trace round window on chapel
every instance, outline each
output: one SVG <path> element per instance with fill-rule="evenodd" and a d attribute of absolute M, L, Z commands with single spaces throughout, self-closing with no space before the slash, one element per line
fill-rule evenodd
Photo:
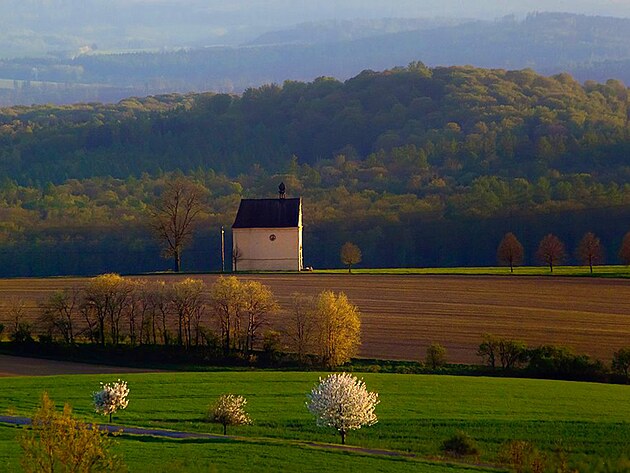
<path fill-rule="evenodd" d="M 271 234 L 269 237 L 270 241 L 274 241 L 276 240 L 276 236 L 275 234 Z"/>

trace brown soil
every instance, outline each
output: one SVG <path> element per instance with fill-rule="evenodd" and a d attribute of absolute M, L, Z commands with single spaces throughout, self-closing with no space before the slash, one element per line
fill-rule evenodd
<path fill-rule="evenodd" d="M 422 360 L 429 344 L 436 341 L 447 347 L 449 362 L 479 361 L 475 353 L 484 333 L 490 333 L 522 340 L 532 345 L 546 343 L 562 344 L 606 361 L 610 359 L 614 351 L 630 344 L 630 281 L 611 279 L 490 276 L 352 275 L 325 275 L 313 274 L 277 275 L 270 274 L 240 277 L 257 280 L 270 286 L 283 307 L 288 307 L 293 292 L 315 294 L 324 289 L 343 291 L 360 309 L 363 316 L 363 343 L 360 354 L 365 357 Z M 34 320 L 37 313 L 37 301 L 44 299 L 53 290 L 84 283 L 86 279 L 0 279 L 0 300 L 22 299 L 27 302 L 27 311 Z M 213 275 L 194 275 L 210 284 L 219 276 Z M 7 313 L 5 309 L 0 314 L 0 321 L 8 326 Z M 152 276 L 172 280 L 183 276 Z M 283 316 L 281 312 L 274 318 L 281 323 Z M 0 360 L 0 372 L 5 371 Z"/>

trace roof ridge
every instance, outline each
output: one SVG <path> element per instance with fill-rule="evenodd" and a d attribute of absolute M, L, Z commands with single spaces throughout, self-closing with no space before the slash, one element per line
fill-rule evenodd
<path fill-rule="evenodd" d="M 294 198 L 274 198 L 252 199 L 241 199 L 238 211 L 232 228 L 297 228 L 300 223 L 302 197 Z"/>

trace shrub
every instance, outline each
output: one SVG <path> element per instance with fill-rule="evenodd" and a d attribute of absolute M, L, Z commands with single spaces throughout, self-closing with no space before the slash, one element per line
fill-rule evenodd
<path fill-rule="evenodd" d="M 38 342 L 42 344 L 52 344 L 54 341 L 52 335 L 48 334 L 42 334 L 38 336 Z"/>
<path fill-rule="evenodd" d="M 445 365 L 446 363 L 446 349 L 441 344 L 437 343 L 432 343 L 427 349 L 426 353 L 425 364 L 429 367 L 434 370 Z"/>
<path fill-rule="evenodd" d="M 400 365 L 401 366 L 396 366 L 394 372 L 400 374 L 411 374 L 415 373 L 415 371 L 412 367 L 408 366 Z"/>
<path fill-rule="evenodd" d="M 523 342 L 504 338 L 499 338 L 489 334 L 484 334 L 482 343 L 479 346 L 477 353 L 484 361 L 487 365 L 494 368 L 499 362 L 503 370 L 509 370 L 517 367 L 527 361 L 528 356 L 527 347 Z"/>
<path fill-rule="evenodd" d="M 499 349 L 499 339 L 491 334 L 484 334 L 482 343 L 479 346 L 477 353 L 477 355 L 481 357 L 488 366 L 495 368 L 498 357 Z"/>
<path fill-rule="evenodd" d="M 630 348 L 622 348 L 614 353 L 612 361 L 612 371 L 623 376 L 625 380 L 629 380 L 630 362 Z"/>
<path fill-rule="evenodd" d="M 24 322 L 19 322 L 17 326 L 14 331 L 11 335 L 11 340 L 18 344 L 25 344 L 34 342 L 32 334 L 32 325 L 28 323 Z"/>
<path fill-rule="evenodd" d="M 112 444 L 106 431 L 99 430 L 98 426 L 85 424 L 73 418 L 70 407 L 66 405 L 62 413 L 56 412 L 54 404 L 45 392 L 41 400 L 41 405 L 32 418 L 32 429 L 24 433 L 20 439 L 20 445 L 23 451 L 22 465 L 25 472 L 51 473 L 55 471 L 64 471 L 82 473 L 102 471 L 106 472 L 125 471 L 124 465 L 121 460 L 111 453 Z"/>
<path fill-rule="evenodd" d="M 527 360 L 527 347 L 523 342 L 507 339 L 503 339 L 499 341 L 498 349 L 499 347 L 499 355 L 501 366 L 504 370 L 509 370 L 519 366 L 519 365 Z"/>
<path fill-rule="evenodd" d="M 267 330 L 263 335 L 263 361 L 269 364 L 273 364 L 277 362 L 280 356 L 281 348 L 281 333 L 277 331 L 273 330 Z"/>
<path fill-rule="evenodd" d="M 453 436 L 443 442 L 440 448 L 445 454 L 458 457 L 473 456 L 478 456 L 480 452 L 474 440 L 469 435 L 462 431 L 457 431 Z"/>
<path fill-rule="evenodd" d="M 206 347 L 206 352 L 209 358 L 213 359 L 217 359 L 221 357 L 223 353 L 223 350 L 220 337 L 213 331 L 200 326 L 199 330 L 202 344 Z"/>
<path fill-rule="evenodd" d="M 519 440 L 514 440 L 506 443 L 501 447 L 499 455 L 499 460 L 503 463 L 508 465 L 515 470 L 516 473 L 541 473 L 547 470 L 547 460 L 544 455 L 537 450 L 530 442 Z"/>
<path fill-rule="evenodd" d="M 577 355 L 571 349 L 561 346 L 547 345 L 544 345 L 528 350 L 528 356 L 529 360 L 528 369 L 534 376 L 541 377 L 574 380 L 591 380 L 595 381 L 605 379 L 606 375 L 606 369 L 599 360 L 592 360 L 588 355 Z"/>

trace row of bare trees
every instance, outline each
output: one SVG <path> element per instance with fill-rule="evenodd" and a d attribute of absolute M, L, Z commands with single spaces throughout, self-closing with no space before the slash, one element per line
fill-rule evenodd
<path fill-rule="evenodd" d="M 360 342 L 360 315 L 357 307 L 350 303 L 345 294 L 324 291 L 316 296 L 295 293 L 283 319 L 271 316 L 281 310 L 270 288 L 256 281 L 239 279 L 235 277 L 222 277 L 209 287 L 201 280 L 188 278 L 169 283 L 161 280 L 124 278 L 116 274 L 105 274 L 91 279 L 83 288 L 71 288 L 52 293 L 41 305 L 40 328 L 47 337 L 71 344 L 84 340 L 103 345 L 131 344 L 176 345 L 188 348 L 218 341 L 225 355 L 236 352 L 248 354 L 261 345 L 263 331 L 269 329 L 283 336 L 285 348 L 295 353 L 302 362 L 310 354 L 319 354 L 322 362 L 331 367 L 344 363 L 357 353 Z"/>
<path fill-rule="evenodd" d="M 548 233 L 540 242 L 536 254 L 536 259 L 542 264 L 549 266 L 550 272 L 553 272 L 553 267 L 566 261 L 567 255 L 564 243 L 556 236 Z M 580 262 L 589 267 L 592 274 L 594 265 L 602 264 L 604 260 L 604 250 L 599 238 L 589 231 L 581 239 L 576 249 L 576 256 Z M 524 248 L 515 235 L 510 232 L 503 237 L 497 249 L 497 259 L 499 263 L 510 267 L 512 273 L 515 266 L 521 265 L 524 259 Z M 619 257 L 624 264 L 630 264 L 630 231 L 624 236 L 619 253 Z"/>
<path fill-rule="evenodd" d="M 84 337 L 95 343 L 116 345 L 125 342 L 133 345 L 147 343 L 175 344 L 189 346 L 199 344 L 202 336 L 201 322 L 207 306 L 203 293 L 207 289 L 203 281 L 188 278 L 171 284 L 158 280 L 130 279 L 114 274 L 107 274 L 92 278 L 84 288 L 71 288 L 55 292 L 41 304 L 40 322 L 45 333 L 52 338 L 59 338 L 66 343 L 75 343 L 78 337 Z"/>

